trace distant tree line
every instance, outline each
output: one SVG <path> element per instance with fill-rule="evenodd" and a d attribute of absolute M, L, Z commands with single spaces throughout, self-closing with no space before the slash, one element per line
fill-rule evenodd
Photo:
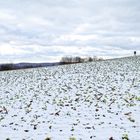
<path fill-rule="evenodd" d="M 8 63 L 6 64 L 0 64 L 0 71 L 14 70 L 17 69 L 28 68 L 32 68 L 34 66 L 31 65 L 27 66 L 29 65 L 21 66 L 16 64 Z"/>
<path fill-rule="evenodd" d="M 78 56 L 74 57 L 69 56 L 65 56 L 63 57 L 62 57 L 60 62 L 64 64 L 80 63 L 89 62 L 95 61 L 99 61 L 103 60 L 103 58 L 99 58 L 95 56 L 93 57 L 88 57 L 82 58 Z"/>
<path fill-rule="evenodd" d="M 56 63 L 58 62 L 54 63 L 20 63 L 14 64 L 14 63 L 0 64 L 0 71 L 14 70 L 19 69 L 26 69 L 30 68 L 45 67 L 56 66 L 62 64 L 60 62 Z"/>
<path fill-rule="evenodd" d="M 2 71 L 13 70 L 14 69 L 14 65 L 12 64 L 1 64 L 0 67 L 0 71 Z"/>
<path fill-rule="evenodd" d="M 54 66 L 66 64 L 81 63 L 87 62 L 98 61 L 103 60 L 102 58 L 94 57 L 96 56 L 92 57 L 88 57 L 82 58 L 78 56 L 74 57 L 65 56 L 63 57 L 62 57 L 60 62 L 52 63 L 22 63 L 14 64 L 10 63 L 6 64 L 0 64 L 0 71 L 14 70 L 19 69 L 35 68 L 40 67 L 45 67 Z"/>

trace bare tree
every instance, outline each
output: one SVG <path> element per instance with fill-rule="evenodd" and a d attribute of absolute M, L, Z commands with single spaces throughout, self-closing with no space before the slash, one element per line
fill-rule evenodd
<path fill-rule="evenodd" d="M 103 60 L 102 58 L 99 58 L 95 56 L 94 57 L 90 57 L 82 58 L 78 56 L 74 57 L 71 57 L 66 56 L 62 57 L 60 62 L 65 63 L 63 64 L 77 63 L 90 62 L 94 61 Z"/>

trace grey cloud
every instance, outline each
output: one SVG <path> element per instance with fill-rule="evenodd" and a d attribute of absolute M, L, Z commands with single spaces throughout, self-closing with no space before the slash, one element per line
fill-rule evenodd
<path fill-rule="evenodd" d="M 140 43 L 139 39 L 140 35 L 140 8 L 139 10 L 140 4 L 139 0 L 100 0 L 70 0 L 66 2 L 65 0 L 27 0 L 21 1 L 23 0 L 0 0 L 0 39 L 0 44 L 5 43 L 16 42 L 11 46 L 15 45 L 17 47 L 26 49 L 28 53 L 21 56 L 14 56 L 23 58 L 26 56 L 28 57 L 38 53 L 38 55 L 42 55 L 55 56 L 65 55 L 66 52 L 62 50 L 60 52 L 60 46 L 64 48 L 68 48 L 70 47 L 75 49 L 79 47 L 84 48 L 88 46 L 92 49 L 94 47 L 99 49 L 97 55 L 101 54 L 108 56 L 113 55 L 106 52 L 109 50 L 104 46 L 109 46 L 113 50 L 114 47 L 114 57 L 119 55 L 115 50 L 117 48 L 125 52 L 124 54 L 133 50 L 139 50 Z M 67 39 L 64 37 L 68 35 L 72 35 L 74 36 L 79 35 L 83 36 L 83 39 L 74 38 L 76 39 Z M 93 35 L 97 36 L 97 38 L 89 39 L 85 40 L 84 41 L 84 36 Z M 36 45 L 38 49 L 31 51 L 33 48 L 28 47 Z M 43 53 L 44 49 L 48 51 L 48 53 Z M 87 54 L 91 54 L 90 51 L 86 51 Z M 72 54 L 77 54 L 72 52 L 68 52 Z M 132 38 L 134 38 L 132 42 Z"/>

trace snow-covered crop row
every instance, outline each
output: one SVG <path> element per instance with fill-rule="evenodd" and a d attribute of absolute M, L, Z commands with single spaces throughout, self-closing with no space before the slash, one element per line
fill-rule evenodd
<path fill-rule="evenodd" d="M 4 72 L 0 72 L 0 140 L 5 140 L 9 138 L 11 140 L 43 140 L 47 139 L 56 140 L 113 140 L 140 140 L 140 66 L 140 57 L 131 57 L 127 58 L 97 62 L 61 66 L 46 68 L 40 68 L 24 70 L 19 70 Z"/>

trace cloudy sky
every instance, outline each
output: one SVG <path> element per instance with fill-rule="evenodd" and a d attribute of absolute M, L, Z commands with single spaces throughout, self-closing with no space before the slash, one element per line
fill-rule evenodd
<path fill-rule="evenodd" d="M 133 55 L 133 51 L 136 50 L 140 54 L 140 0 L 0 0 L 0 63 L 11 62 L 46 62 L 58 61 L 63 56 L 99 56 L 107 58 L 126 56 Z"/>

